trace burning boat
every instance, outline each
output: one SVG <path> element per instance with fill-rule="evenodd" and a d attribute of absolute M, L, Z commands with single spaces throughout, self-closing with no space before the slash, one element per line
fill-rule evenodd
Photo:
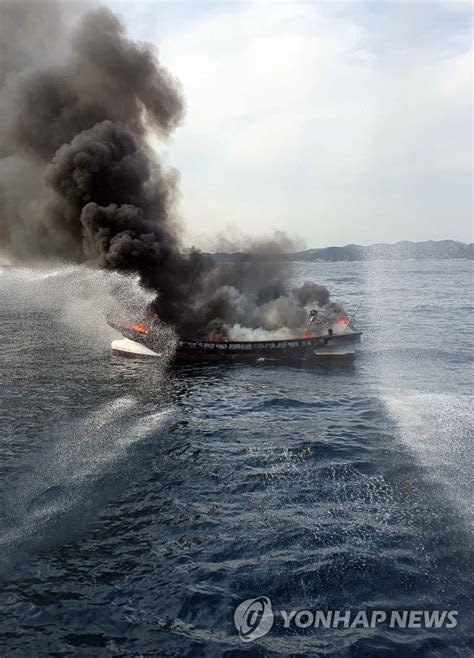
<path fill-rule="evenodd" d="M 267 361 L 301 362 L 329 358 L 353 358 L 356 345 L 360 342 L 361 332 L 354 328 L 355 312 L 351 319 L 344 314 L 330 323 L 321 318 L 317 310 L 311 311 L 307 330 L 292 338 L 259 340 L 230 340 L 224 337 L 209 336 L 205 339 L 191 340 L 180 336 L 174 358 L 174 363 L 181 364 L 239 362 L 253 363 Z M 111 346 L 113 353 L 124 356 L 161 356 L 162 332 L 163 325 L 155 315 L 139 322 L 108 321 L 109 325 L 118 330 L 124 338 L 112 341 Z"/>

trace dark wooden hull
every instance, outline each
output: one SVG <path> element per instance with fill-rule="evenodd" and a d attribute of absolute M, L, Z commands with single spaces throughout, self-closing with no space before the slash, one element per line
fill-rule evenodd
<path fill-rule="evenodd" d="M 360 342 L 361 332 L 348 332 L 348 333 L 318 336 L 288 340 L 260 341 L 220 341 L 180 340 L 173 361 L 178 364 L 215 363 L 238 362 L 255 363 L 263 361 L 298 362 L 319 359 L 349 359 L 353 357 L 356 344 Z M 119 328 L 123 336 L 136 342 L 157 353 L 161 352 L 157 336 L 152 333 L 144 334 L 131 329 L 125 329 L 123 326 Z M 113 350 L 117 353 L 129 356 L 135 356 L 118 350 Z"/>
<path fill-rule="evenodd" d="M 354 356 L 355 346 L 360 343 L 361 331 L 348 331 L 347 333 L 331 334 L 286 340 L 250 341 L 230 341 L 180 340 L 173 359 L 176 364 L 210 363 L 230 363 L 234 362 L 255 363 L 262 361 L 272 361 L 299 362 L 318 359 L 349 359 Z M 119 330 L 123 337 L 152 351 L 151 354 L 135 353 L 126 349 L 122 350 L 113 346 L 113 351 L 124 356 L 157 356 L 161 351 L 159 329 L 144 330 L 140 331 L 129 325 L 120 324 L 109 321 L 109 325 Z"/>
<path fill-rule="evenodd" d="M 349 358 L 353 357 L 355 345 L 360 342 L 361 332 L 347 333 L 349 334 L 315 337 L 290 340 L 248 342 L 229 341 L 223 342 L 193 341 L 180 341 L 175 356 L 175 362 L 181 364 L 189 364 L 203 362 L 213 363 L 228 362 L 242 362 L 281 361 L 292 362 L 318 358 Z"/>

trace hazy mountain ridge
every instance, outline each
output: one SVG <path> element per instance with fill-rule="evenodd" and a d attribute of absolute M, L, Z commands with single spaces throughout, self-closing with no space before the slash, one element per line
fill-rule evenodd
<path fill-rule="evenodd" d="M 367 246 L 352 244 L 341 247 L 316 248 L 293 253 L 283 254 L 283 258 L 294 261 L 353 261 L 376 260 L 404 260 L 408 259 L 423 260 L 434 260 L 451 259 L 474 260 L 474 243 L 468 244 L 452 240 L 444 240 L 440 241 L 425 241 L 419 242 L 403 241 L 391 244 L 387 243 L 379 243 Z M 246 260 L 247 254 L 240 252 L 235 253 L 221 253 L 209 254 L 218 261 L 233 261 Z"/>

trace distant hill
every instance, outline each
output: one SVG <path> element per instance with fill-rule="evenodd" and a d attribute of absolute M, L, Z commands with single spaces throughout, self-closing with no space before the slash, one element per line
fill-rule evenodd
<path fill-rule="evenodd" d="M 315 249 L 310 249 L 303 251 L 281 255 L 285 260 L 298 261 L 327 261 L 331 262 L 340 261 L 391 260 L 404 260 L 408 259 L 423 260 L 457 259 L 474 260 L 474 245 L 451 240 L 444 240 L 440 241 L 431 241 L 417 242 L 403 241 L 392 244 L 382 243 L 366 246 L 352 244 L 341 247 L 331 247 Z M 235 262 L 246 260 L 247 254 L 238 252 L 230 254 L 226 253 L 216 253 L 211 256 L 220 262 Z"/>
<path fill-rule="evenodd" d="M 403 241 L 392 244 L 382 243 L 366 246 L 362 246 L 353 244 L 342 247 L 331 247 L 319 249 L 311 249 L 301 252 L 291 254 L 292 260 L 325 261 L 349 261 L 372 260 L 396 260 L 415 259 L 419 260 L 458 259 L 474 259 L 474 245 L 449 240 L 431 241 L 417 242 Z"/>

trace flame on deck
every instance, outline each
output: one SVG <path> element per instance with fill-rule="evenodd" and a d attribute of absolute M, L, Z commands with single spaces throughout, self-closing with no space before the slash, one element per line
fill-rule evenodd
<path fill-rule="evenodd" d="M 149 330 L 141 323 L 137 322 L 127 322 L 126 324 L 127 328 L 129 328 L 137 332 L 144 334 L 148 334 Z"/>

